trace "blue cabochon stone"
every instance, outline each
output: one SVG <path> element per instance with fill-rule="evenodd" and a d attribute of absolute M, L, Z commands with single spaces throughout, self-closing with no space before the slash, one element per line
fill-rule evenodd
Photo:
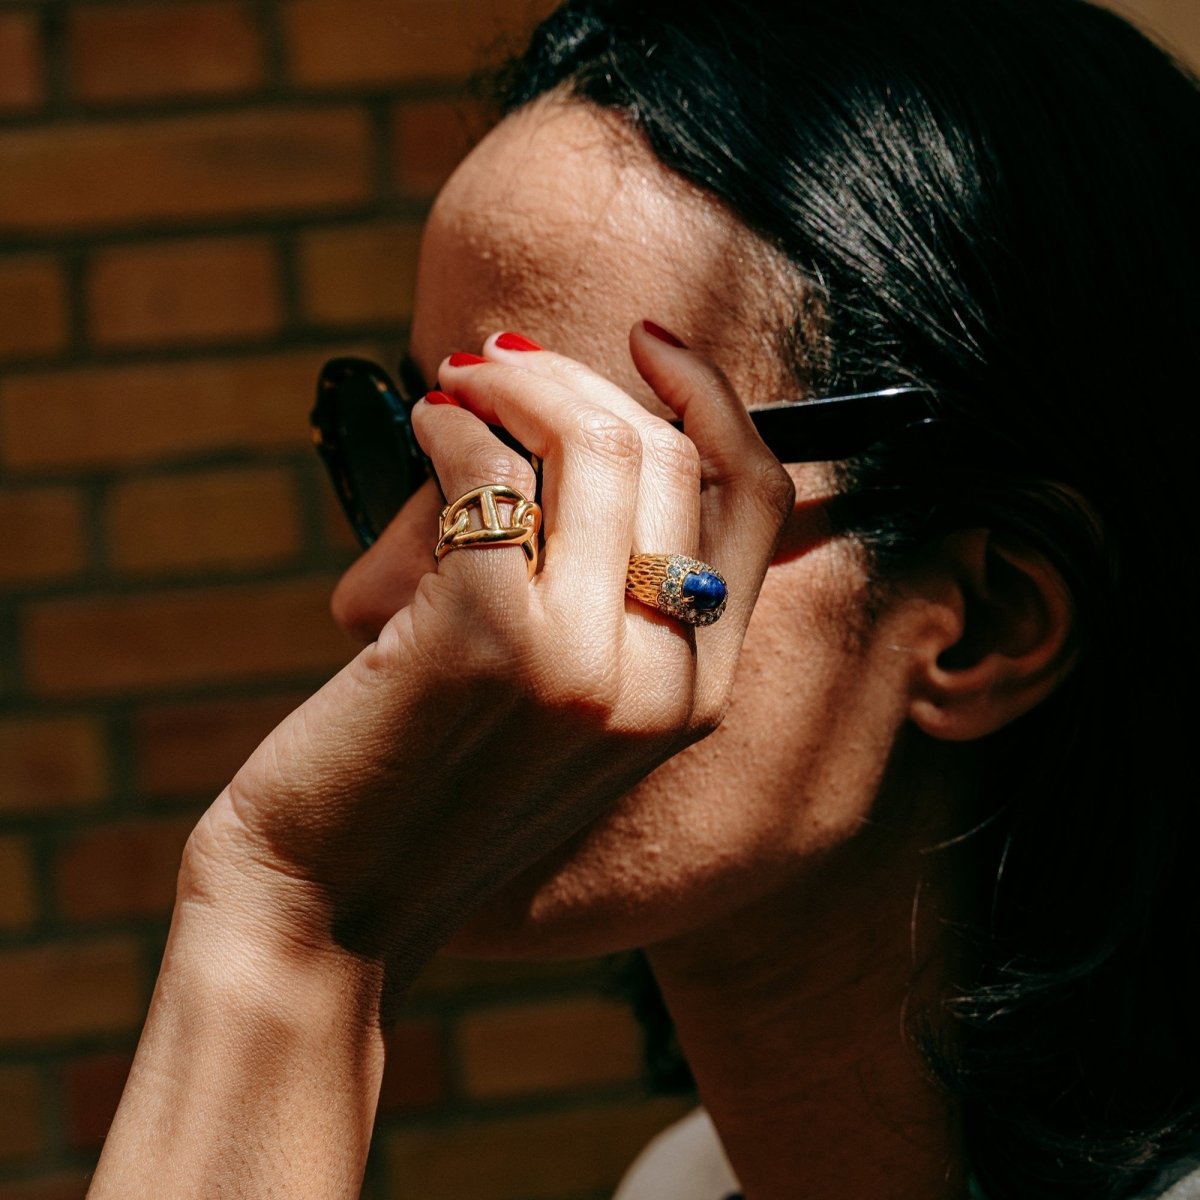
<path fill-rule="evenodd" d="M 699 611 L 709 611 L 719 606 L 725 600 L 727 588 L 723 581 L 714 574 L 707 572 L 693 572 L 686 575 L 682 583 L 681 595 L 684 600 L 690 601 L 693 608 Z"/>

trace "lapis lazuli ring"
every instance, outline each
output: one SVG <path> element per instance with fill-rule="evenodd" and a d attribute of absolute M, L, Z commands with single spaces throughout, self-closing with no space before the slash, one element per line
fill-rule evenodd
<path fill-rule="evenodd" d="M 630 559 L 626 576 L 625 591 L 628 596 L 669 616 L 694 626 L 710 625 L 720 618 L 726 607 L 728 592 L 726 581 L 712 566 L 688 556 L 657 554 L 633 554 Z"/>

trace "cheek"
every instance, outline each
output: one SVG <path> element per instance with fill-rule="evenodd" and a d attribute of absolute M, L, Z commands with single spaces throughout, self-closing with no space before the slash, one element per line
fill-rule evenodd
<path fill-rule="evenodd" d="M 457 936 L 450 952 L 489 957 L 564 957 L 609 953 L 681 936 L 794 883 L 814 859 L 855 834 L 871 806 L 895 726 L 884 705 L 873 714 L 864 713 L 862 701 L 880 691 L 863 653 L 829 622 L 829 597 L 813 586 L 823 552 L 773 569 L 748 633 L 726 722 L 711 737 L 670 760 L 564 848 L 517 879 Z M 797 606 L 796 595 L 809 596 L 812 603 Z"/>

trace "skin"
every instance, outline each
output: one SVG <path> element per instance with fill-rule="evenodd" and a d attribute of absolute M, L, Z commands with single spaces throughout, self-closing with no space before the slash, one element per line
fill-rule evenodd
<path fill-rule="evenodd" d="M 449 497 L 493 481 L 532 491 L 530 465 L 494 440 L 484 423 L 502 424 L 543 458 L 544 561 L 531 581 L 518 550 L 456 551 L 430 569 L 440 495 L 427 484 L 339 585 L 334 614 L 368 644 L 356 660 L 272 733 L 201 820 L 185 851 L 171 936 L 137 1058 L 89 1197 L 357 1196 L 383 1065 L 381 1018 L 438 948 L 494 956 L 569 956 L 646 945 L 707 1104 L 749 1199 L 964 1196 L 956 1117 L 901 1032 L 904 1008 L 925 1004 L 963 964 L 937 932 L 970 888 L 927 849 L 970 825 L 971 742 L 1036 705 L 1068 668 L 1069 609 L 1051 572 L 1023 549 L 970 529 L 932 548 L 866 621 L 862 555 L 824 523 L 825 468 L 782 469 L 756 439 L 741 402 L 793 391 L 775 349 L 797 288 L 771 253 L 719 206 L 677 181 L 613 117 L 550 98 L 507 120 L 470 156 L 439 198 L 423 248 L 411 353 L 452 399 L 416 405 L 413 424 Z M 630 550 L 677 550 L 717 563 L 730 581 L 730 607 L 718 625 L 692 633 L 621 595 Z M 527 353 L 499 348 L 494 333 L 515 327 L 550 349 Z M 675 330 L 693 349 L 676 349 L 646 333 L 643 316 Z M 451 365 L 448 354 L 481 350 L 484 364 Z M 680 414 L 686 438 L 653 414 Z"/>
<path fill-rule="evenodd" d="M 865 576 L 859 557 L 847 544 L 829 540 L 820 502 L 829 489 L 825 468 L 812 466 L 792 471 L 801 498 L 755 611 L 728 717 L 707 741 L 677 756 L 622 799 L 605 816 L 498 898 L 455 939 L 454 948 L 478 957 L 609 953 L 705 926 L 732 902 L 775 892 L 782 878 L 861 821 L 869 806 L 901 714 L 895 700 L 881 701 L 878 671 L 904 671 L 903 659 L 888 649 L 868 665 L 845 632 L 861 605 Z M 721 367 L 742 399 L 795 395 L 795 385 L 777 357 L 774 332 L 786 323 L 795 289 L 770 253 L 718 206 L 668 173 L 613 118 L 573 105 L 549 103 L 509 120 L 474 152 L 444 189 L 426 227 L 410 351 L 428 379 L 451 351 L 478 348 L 494 330 L 510 327 L 595 369 L 657 413 L 665 410 L 629 359 L 628 329 L 648 312 Z M 431 482 L 344 577 L 333 598 L 334 618 L 364 641 L 372 640 L 429 569 L 429 534 L 443 499 Z M 870 765 L 863 767 L 862 739 L 871 740 Z M 446 387 L 463 374 L 450 369 L 440 373 Z M 857 806 L 842 803 L 850 789 L 863 799 Z M 878 726 L 863 714 L 883 707 Z"/>
<path fill-rule="evenodd" d="M 850 544 L 829 537 L 821 505 L 831 486 L 826 468 L 810 465 L 791 469 L 799 498 L 750 622 L 728 715 L 712 736 L 672 758 L 581 832 L 502 891 L 450 942 L 450 951 L 474 957 L 570 957 L 647 946 L 740 1175 L 748 1188 L 761 1158 L 773 1169 L 748 1195 L 785 1195 L 801 1186 L 847 1188 L 868 1137 L 877 1150 L 862 1187 L 893 1181 L 898 1163 L 913 1176 L 912 1195 L 932 1196 L 954 1183 L 951 1123 L 922 1084 L 896 1018 L 912 972 L 908 933 L 920 863 L 913 834 L 936 840 L 931 827 L 864 835 L 907 710 L 910 665 L 892 621 L 865 641 L 856 636 L 867 579 L 861 557 Z M 797 291 L 771 253 L 710 199 L 670 175 L 611 116 L 551 101 L 510 120 L 471 155 L 440 196 L 425 233 L 410 351 L 428 379 L 456 348 L 477 349 L 492 330 L 508 325 L 599 370 L 655 412 L 663 406 L 632 369 L 625 331 L 646 311 L 718 363 L 743 399 L 794 396 L 796 387 L 776 353 L 773 331 L 785 327 Z M 431 483 L 344 578 L 333 600 L 336 618 L 368 641 L 407 598 L 428 566 L 428 538 L 441 498 Z M 822 1142 L 836 1148 L 827 1163 L 807 1148 L 801 1165 L 778 1153 L 791 1128 L 827 1129 L 831 1107 L 841 1114 Z M 796 1097 L 790 1063 L 814 1061 L 814 1042 L 828 1042 L 835 1031 L 837 1065 L 815 1071 L 826 1078 Z M 887 1121 L 905 1126 L 901 1137 L 881 1127 L 856 1070 L 871 1074 L 870 1091 L 888 1093 Z M 844 1047 L 846 1005 L 863 1007 L 854 1050 Z M 755 1038 L 727 1021 L 733 996 Z M 856 873 L 873 881 L 869 893 L 849 882 Z M 439 380 L 450 388 L 462 373 L 443 369 Z M 883 857 L 901 859 L 904 867 L 880 870 Z M 750 1115 L 744 1137 L 737 1136 L 738 1114 Z M 881 941 L 895 950 L 877 962 Z"/>

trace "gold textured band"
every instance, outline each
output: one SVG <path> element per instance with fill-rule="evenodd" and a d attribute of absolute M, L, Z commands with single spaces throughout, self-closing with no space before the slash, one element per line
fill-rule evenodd
<path fill-rule="evenodd" d="M 537 540 L 542 521 L 541 507 L 515 489 L 494 484 L 475 489 L 463 495 L 442 509 L 440 516 L 440 535 L 435 550 L 435 558 L 439 562 L 452 550 L 463 548 L 483 548 L 499 546 L 519 546 L 526 557 L 528 575 L 531 579 L 536 570 L 538 553 Z M 502 508 L 509 510 L 503 515 Z"/>
<path fill-rule="evenodd" d="M 727 582 L 711 565 L 687 556 L 639 553 L 631 556 L 626 576 L 625 592 L 628 596 L 669 616 L 695 626 L 711 625 L 723 615 L 728 599 Z"/>

